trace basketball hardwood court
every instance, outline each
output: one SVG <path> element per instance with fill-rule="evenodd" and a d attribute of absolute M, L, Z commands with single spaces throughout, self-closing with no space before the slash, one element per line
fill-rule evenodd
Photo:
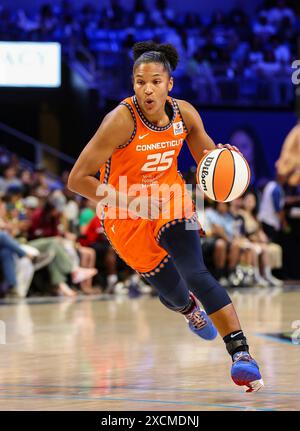
<path fill-rule="evenodd" d="M 252 355 L 259 361 L 266 387 L 258 393 L 246 394 L 230 380 L 231 361 L 220 337 L 211 342 L 204 341 L 189 331 L 183 317 L 164 308 L 157 299 L 146 296 L 135 299 L 124 297 L 90 299 L 86 297 L 75 300 L 53 300 L 46 303 L 20 303 L 0 306 L 0 319 L 6 323 L 6 344 L 0 344 L 0 410 L 168 410 L 172 411 L 199 410 L 300 410 L 300 381 L 299 377 L 300 345 L 277 338 L 272 338 L 264 334 L 296 331 L 292 324 L 300 328 L 300 290 L 296 288 L 289 291 L 252 288 L 231 293 L 250 343 Z M 300 343 L 300 333 L 294 332 L 295 339 Z"/>

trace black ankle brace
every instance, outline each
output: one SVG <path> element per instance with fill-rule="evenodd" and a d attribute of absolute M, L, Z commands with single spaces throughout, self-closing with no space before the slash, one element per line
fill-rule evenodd
<path fill-rule="evenodd" d="M 249 352 L 249 347 L 247 343 L 246 337 L 244 336 L 243 331 L 239 330 L 241 331 L 235 331 L 230 334 L 229 334 L 223 338 L 224 341 L 226 345 L 226 348 L 229 354 L 233 357 L 234 354 L 240 351 L 244 351 Z"/>
<path fill-rule="evenodd" d="M 232 356 L 239 351 L 249 351 L 249 346 L 248 346 L 246 338 L 243 340 L 233 340 L 228 343 L 226 343 L 226 348 L 229 354 Z"/>

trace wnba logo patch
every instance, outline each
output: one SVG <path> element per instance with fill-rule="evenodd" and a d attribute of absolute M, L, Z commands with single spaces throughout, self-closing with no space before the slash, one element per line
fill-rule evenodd
<path fill-rule="evenodd" d="M 174 135 L 182 134 L 183 132 L 183 125 L 182 121 L 177 122 L 173 123 L 173 127 Z"/>

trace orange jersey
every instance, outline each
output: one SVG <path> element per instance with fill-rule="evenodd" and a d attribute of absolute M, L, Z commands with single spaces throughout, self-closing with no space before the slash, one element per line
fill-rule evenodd
<path fill-rule="evenodd" d="M 177 102 L 168 96 L 167 102 L 173 110 L 173 117 L 168 125 L 162 127 L 158 127 L 149 122 L 145 117 L 139 107 L 135 96 L 128 98 L 121 102 L 121 105 L 125 105 L 130 111 L 135 125 L 133 133 L 129 142 L 115 150 L 110 159 L 101 170 L 101 175 L 100 180 L 113 186 L 118 189 L 119 180 L 120 176 L 126 176 L 128 187 L 134 184 L 140 184 L 147 189 L 152 184 L 183 184 L 184 182 L 177 170 L 177 159 L 187 133 L 187 131 L 180 113 Z"/>
<path fill-rule="evenodd" d="M 177 159 L 187 134 L 187 130 L 175 99 L 168 97 L 166 102 L 173 113 L 169 123 L 163 127 L 155 126 L 144 116 L 138 104 L 136 97 L 132 96 L 120 102 L 128 108 L 134 121 L 134 131 L 129 141 L 115 150 L 100 172 L 100 182 L 111 185 L 118 190 L 120 177 L 126 177 L 128 189 L 132 186 L 137 184 L 149 194 L 153 185 L 160 186 L 164 184 L 168 186 L 175 186 L 175 192 L 171 194 L 170 206 L 171 214 L 163 218 L 155 220 L 142 219 L 132 220 L 129 216 L 125 219 L 111 218 L 109 209 L 104 212 L 104 227 L 107 235 L 113 246 L 122 258 L 131 266 L 138 271 L 144 273 L 154 268 L 167 256 L 167 252 L 157 243 L 162 230 L 176 220 L 182 221 L 193 216 L 194 212 L 192 202 L 185 187 L 185 183 L 177 168 Z"/>

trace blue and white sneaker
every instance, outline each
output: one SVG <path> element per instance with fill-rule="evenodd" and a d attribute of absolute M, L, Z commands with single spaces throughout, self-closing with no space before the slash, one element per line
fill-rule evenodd
<path fill-rule="evenodd" d="M 264 385 L 259 369 L 258 365 L 255 360 L 251 357 L 249 353 L 244 351 L 240 351 L 233 355 L 233 362 L 231 370 L 231 376 L 234 383 L 240 386 L 246 386 L 245 391 L 248 392 L 255 392 L 262 388 Z"/>
<path fill-rule="evenodd" d="M 217 334 L 217 330 L 208 316 L 205 311 L 200 308 L 200 304 L 196 297 L 190 292 L 190 297 L 194 300 L 195 306 L 192 311 L 188 314 L 184 315 L 185 319 L 188 323 L 190 330 L 197 335 L 206 340 L 212 340 L 216 338 Z"/>

